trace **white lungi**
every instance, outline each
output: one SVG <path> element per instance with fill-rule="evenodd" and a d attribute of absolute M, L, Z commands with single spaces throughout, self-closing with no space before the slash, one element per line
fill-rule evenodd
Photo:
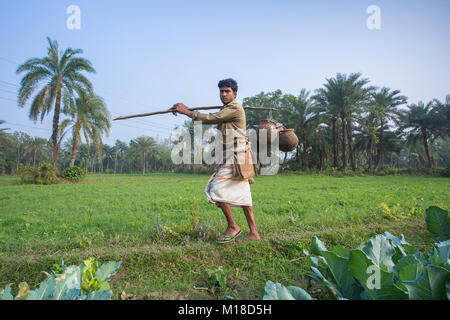
<path fill-rule="evenodd" d="M 252 206 L 252 201 L 250 189 L 250 185 L 247 179 L 241 179 L 237 177 L 233 177 L 232 166 L 229 164 L 220 166 L 210 177 L 205 187 L 205 193 L 209 202 L 215 206 L 219 206 L 217 202 L 222 202 L 229 203 L 230 207 L 235 207 Z"/>

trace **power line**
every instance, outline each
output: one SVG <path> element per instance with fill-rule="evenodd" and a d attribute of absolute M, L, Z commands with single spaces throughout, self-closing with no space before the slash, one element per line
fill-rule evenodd
<path fill-rule="evenodd" d="M 102 91 L 108 95 L 110 96 L 114 96 L 125 101 L 133 103 L 138 104 L 147 108 L 149 108 L 149 106 L 139 102 L 134 102 L 126 98 L 119 96 L 115 94 L 109 93 L 102 90 L 100 91 L 97 90 L 97 92 L 101 93 Z M 148 125 L 156 126 L 162 128 L 164 128 L 168 130 L 173 130 L 173 127 L 170 127 L 165 125 L 159 124 L 152 122 L 150 124 L 133 120 L 137 123 Z M 2 60 L 6 61 L 10 63 L 15 63 L 17 66 L 21 64 L 8 58 L 0 57 L 0 60 Z M 5 83 L 12 86 L 19 87 L 21 87 L 17 85 L 6 81 L 0 80 L 0 82 Z M 116 112 L 110 111 L 112 112 L 121 115 L 121 114 Z"/>
<path fill-rule="evenodd" d="M 14 64 L 19 65 L 21 64 L 15 61 L 13 61 L 9 59 L 2 57 L 0 57 L 0 59 L 8 62 Z"/>
<path fill-rule="evenodd" d="M 10 125 L 24 127 L 26 127 L 34 129 L 41 130 L 49 132 L 53 132 L 52 131 L 51 129 L 41 128 L 36 126 L 32 126 L 21 124 L 14 123 L 7 121 L 3 122 L 6 123 L 8 123 Z"/>
<path fill-rule="evenodd" d="M 9 93 L 15 94 L 17 93 L 12 91 L 1 89 L 0 87 L 0 91 L 6 92 Z"/>
<path fill-rule="evenodd" d="M 14 102 L 18 102 L 15 100 L 3 97 L 0 97 L 0 99 L 5 100 L 11 101 Z"/>
<path fill-rule="evenodd" d="M 150 130 L 147 128 L 143 128 L 132 126 L 127 125 L 125 124 L 119 123 L 116 125 L 128 127 L 135 129 L 139 129 L 145 131 L 145 132 L 150 131 Z M 165 132 L 158 129 L 152 129 L 151 131 L 157 131 L 157 132 L 161 134 L 165 134 L 165 135 L 169 133 L 167 132 Z"/>
<path fill-rule="evenodd" d="M 148 123 L 144 122 L 134 119 L 135 120 L 131 120 L 131 121 L 136 123 L 142 125 L 148 126 L 155 130 L 155 127 L 161 129 L 160 131 L 161 133 L 161 130 L 171 131 L 173 130 L 173 127 L 168 126 L 160 123 L 150 122 Z M 100 91 L 96 91 L 100 93 L 105 93 L 110 96 L 114 96 L 127 102 L 132 103 L 138 104 L 147 108 L 149 108 L 149 106 L 139 102 L 134 102 L 126 98 L 119 96 L 115 94 L 109 93 L 102 90 Z M 0 59 L 8 62 L 17 64 L 17 66 L 21 64 L 8 58 L 0 57 Z M 20 86 L 0 79 L 0 83 L 2 83 L 19 88 Z M 111 112 L 120 116 L 121 114 L 117 112 L 110 110 Z M 13 100 L 5 98 L 2 99 L 7 100 L 13 101 Z M 1 91 L 5 91 L 7 90 L 3 90 Z M 13 92 L 8 91 L 11 93 Z"/>
<path fill-rule="evenodd" d="M 20 86 L 6 81 L 0 80 L 1 83 L 4 83 L 11 86 L 18 87 Z"/>

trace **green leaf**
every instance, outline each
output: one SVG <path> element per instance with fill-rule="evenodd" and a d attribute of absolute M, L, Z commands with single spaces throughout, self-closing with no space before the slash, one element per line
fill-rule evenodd
<path fill-rule="evenodd" d="M 77 300 L 110 300 L 113 294 L 111 291 L 112 290 L 98 290 L 96 291 L 90 292 L 89 294 L 81 296 L 78 297 Z"/>
<path fill-rule="evenodd" d="M 290 293 L 294 298 L 296 300 L 316 300 L 310 296 L 305 290 L 299 287 L 293 286 L 288 286 L 287 288 Z"/>
<path fill-rule="evenodd" d="M 430 232 L 438 235 L 441 240 L 446 240 L 450 239 L 450 216 L 448 212 L 436 206 L 430 206 L 426 211 L 426 222 L 427 228 Z"/>
<path fill-rule="evenodd" d="M 449 274 L 447 270 L 441 267 L 430 265 L 423 267 L 419 262 L 415 265 L 409 265 L 404 267 L 400 273 L 401 282 L 408 290 L 410 300 L 443 300 L 447 299 L 446 284 Z"/>
<path fill-rule="evenodd" d="M 339 252 L 343 255 L 340 256 L 334 252 L 330 251 L 322 252 L 322 254 L 326 260 L 330 271 L 332 274 L 334 279 L 327 279 L 336 284 L 337 288 L 338 288 L 342 298 L 353 299 L 359 299 L 362 291 L 362 288 L 353 277 L 351 274 L 351 271 L 348 265 L 349 261 L 349 253 L 345 248 L 340 248 L 334 251 Z"/>
<path fill-rule="evenodd" d="M 4 289 L 0 289 L 0 300 L 14 300 L 14 298 L 12 294 L 11 293 L 11 287 L 8 285 L 6 285 Z"/>
<path fill-rule="evenodd" d="M 327 250 L 325 246 L 321 240 L 319 240 L 315 235 L 312 239 L 311 244 L 311 252 L 316 255 L 321 255 L 321 252 L 326 251 L 328 251 Z"/>
<path fill-rule="evenodd" d="M 265 293 L 262 300 L 314 300 L 306 291 L 301 288 L 293 286 L 286 287 L 279 283 L 273 283 L 272 281 L 268 280 L 265 287 Z"/>
<path fill-rule="evenodd" d="M 343 297 L 342 293 L 340 291 L 335 284 L 327 280 L 321 272 L 316 268 L 311 266 L 311 270 L 315 273 L 313 274 L 307 275 L 307 277 L 315 281 L 324 287 L 327 291 L 329 295 L 332 299 L 338 299 Z"/>
<path fill-rule="evenodd" d="M 435 247 L 437 251 L 437 253 L 441 261 L 445 264 L 450 265 L 450 240 L 448 240 L 441 242 L 437 242 L 435 243 Z"/>
<path fill-rule="evenodd" d="M 363 251 L 367 256 L 374 264 L 380 268 L 384 265 L 387 269 L 388 273 L 392 271 L 394 267 L 394 263 L 392 259 L 395 253 L 395 250 L 388 239 L 383 235 L 378 234 L 370 239 L 366 245 Z"/>
<path fill-rule="evenodd" d="M 351 250 L 349 265 L 352 274 L 364 288 L 364 293 L 361 295 L 373 300 L 403 300 L 408 298 L 407 294 L 395 285 L 394 280 L 394 273 L 385 271 L 377 265 L 373 263 L 371 259 L 361 250 Z"/>
<path fill-rule="evenodd" d="M 30 292 L 27 298 L 27 300 L 47 300 L 52 299 L 52 297 L 56 289 L 56 282 L 53 276 L 49 275 L 47 279 L 42 282 L 39 287 L 40 288 L 30 291 Z"/>
<path fill-rule="evenodd" d="M 69 266 L 62 275 L 55 279 L 56 281 L 56 287 L 55 292 L 53 296 L 55 300 L 72 300 L 80 294 L 81 288 L 81 271 L 79 266 Z"/>
<path fill-rule="evenodd" d="M 109 281 L 111 277 L 115 274 L 120 266 L 122 261 L 117 262 L 111 261 L 106 263 L 105 263 L 100 266 L 95 273 L 95 277 L 104 281 Z"/>
<path fill-rule="evenodd" d="M 285 287 L 279 283 L 273 283 L 272 281 L 268 280 L 265 287 L 265 293 L 263 297 L 263 300 L 295 300 L 295 299 L 286 287 Z"/>

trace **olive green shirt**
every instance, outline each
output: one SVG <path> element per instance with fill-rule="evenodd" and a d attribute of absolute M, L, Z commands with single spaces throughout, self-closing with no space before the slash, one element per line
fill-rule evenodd
<path fill-rule="evenodd" d="M 226 130 L 233 130 L 234 137 L 237 137 L 239 142 L 243 140 L 238 139 L 241 138 L 245 138 L 246 134 L 246 120 L 245 111 L 243 107 L 237 102 L 234 100 L 228 104 L 223 106 L 221 110 L 215 113 L 204 114 L 197 111 L 193 111 L 190 117 L 195 121 L 202 121 L 203 124 L 218 124 L 217 129 L 221 131 L 222 135 L 224 148 L 224 153 L 226 149 Z"/>
<path fill-rule="evenodd" d="M 234 129 L 232 130 L 241 129 L 245 135 L 246 129 L 246 120 L 244 108 L 234 100 L 228 104 L 223 106 L 221 110 L 215 113 L 203 114 L 197 111 L 193 111 L 191 117 L 195 121 L 202 121 L 203 124 L 218 124 L 218 128 L 222 133 L 225 137 L 226 129 Z"/>

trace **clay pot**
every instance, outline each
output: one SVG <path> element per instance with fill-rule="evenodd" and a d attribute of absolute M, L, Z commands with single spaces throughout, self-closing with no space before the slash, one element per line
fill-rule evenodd
<path fill-rule="evenodd" d="M 267 144 L 270 144 L 271 138 L 271 130 L 277 130 L 277 126 L 276 128 L 277 123 L 276 121 L 268 119 L 262 119 L 264 120 L 260 120 L 257 130 L 257 136 L 259 141 L 259 130 L 264 129 L 268 130 L 267 131 Z"/>
<path fill-rule="evenodd" d="M 279 150 L 280 150 L 284 152 L 289 152 L 295 150 L 299 143 L 299 140 L 295 133 L 295 129 L 285 129 L 279 131 Z"/>

